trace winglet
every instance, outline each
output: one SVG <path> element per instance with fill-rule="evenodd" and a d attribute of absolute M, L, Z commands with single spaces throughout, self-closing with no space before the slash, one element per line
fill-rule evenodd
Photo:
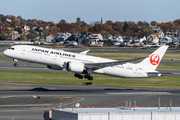
<path fill-rule="evenodd" d="M 81 52 L 78 54 L 85 55 L 86 55 L 88 51 L 89 52 L 91 50 L 87 50 L 82 52 Z"/>

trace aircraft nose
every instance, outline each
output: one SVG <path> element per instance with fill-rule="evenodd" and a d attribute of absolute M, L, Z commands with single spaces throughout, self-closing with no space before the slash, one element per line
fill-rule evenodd
<path fill-rule="evenodd" d="M 8 52 L 6 49 L 3 53 L 6 57 L 8 53 Z"/>

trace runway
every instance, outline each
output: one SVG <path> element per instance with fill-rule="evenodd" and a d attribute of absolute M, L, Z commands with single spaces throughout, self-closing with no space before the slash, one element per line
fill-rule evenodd
<path fill-rule="evenodd" d="M 81 107 L 117 107 L 122 106 L 126 107 L 130 106 L 134 106 L 134 102 L 136 101 L 136 106 L 141 107 L 151 107 L 159 105 L 158 104 L 159 97 L 161 101 L 160 105 L 164 107 L 164 106 L 168 107 L 170 103 L 170 100 L 172 100 L 173 106 L 180 106 L 180 101 L 179 103 L 180 95 L 180 89 L 152 89 L 130 88 L 108 87 L 84 86 L 57 85 L 27 84 L 21 83 L 9 83 L 1 82 L 0 85 L 1 90 L 0 91 L 0 120 L 8 120 L 12 118 L 16 120 L 28 119 L 29 120 L 43 120 L 43 113 L 45 110 L 49 110 L 53 108 L 60 108 L 60 103 L 62 103 L 61 107 L 63 108 L 68 107 L 72 107 L 76 103 L 80 103 Z"/>

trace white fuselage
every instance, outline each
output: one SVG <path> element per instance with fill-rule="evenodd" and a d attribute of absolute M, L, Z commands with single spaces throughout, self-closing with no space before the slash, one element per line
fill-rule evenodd
<path fill-rule="evenodd" d="M 72 61 L 84 63 L 96 63 L 111 62 L 116 60 L 113 60 L 104 58 L 96 57 L 88 55 L 84 55 L 76 53 L 68 52 L 61 50 L 51 49 L 40 47 L 24 45 L 15 45 L 17 46 L 13 46 L 14 50 L 8 49 L 4 51 L 4 55 L 11 58 L 24 61 L 35 63 L 38 63 L 46 65 L 59 66 L 63 68 L 64 68 L 65 63 Z M 143 77 L 151 77 L 160 76 L 160 74 L 147 74 L 146 70 L 146 66 L 143 66 L 139 64 L 125 63 L 125 64 L 106 67 L 93 71 L 93 73 L 103 74 L 112 76 L 121 77 L 128 77 L 132 78 Z"/>

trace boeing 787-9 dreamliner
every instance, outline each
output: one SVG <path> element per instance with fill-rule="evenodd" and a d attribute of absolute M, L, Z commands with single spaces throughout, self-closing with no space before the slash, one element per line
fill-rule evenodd
<path fill-rule="evenodd" d="M 129 62 L 133 62 L 143 58 L 137 58 L 126 60 L 115 60 L 98 57 L 87 55 L 86 54 L 89 50 L 84 51 L 80 53 L 76 53 L 64 51 L 62 50 L 50 49 L 42 47 L 38 47 L 29 45 L 16 45 L 9 48 L 3 52 L 4 55 L 14 60 L 14 66 L 18 67 L 17 61 L 19 60 L 28 62 L 33 63 L 37 63 L 47 65 L 48 69 L 61 70 L 66 69 L 67 71 L 74 72 L 74 76 L 80 78 L 78 79 L 82 79 L 84 78 L 90 80 L 94 80 L 90 73 L 102 74 L 119 77 L 130 78 L 136 78 L 157 77 L 162 75 L 156 70 L 156 69 L 160 62 L 163 56 L 168 48 L 168 46 L 162 46 L 160 47 L 155 51 L 147 57 L 142 57 L 145 59 L 140 62 L 134 64 Z"/>

